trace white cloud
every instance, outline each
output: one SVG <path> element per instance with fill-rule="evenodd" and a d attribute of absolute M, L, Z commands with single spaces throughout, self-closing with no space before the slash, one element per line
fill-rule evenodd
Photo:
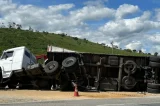
<path fill-rule="evenodd" d="M 74 4 L 60 4 L 62 5 L 57 5 L 49 6 L 48 9 L 52 12 L 58 12 L 63 10 L 67 10 L 73 8 L 74 6 Z"/>
<path fill-rule="evenodd" d="M 105 3 L 109 1 L 107 0 L 90 0 L 83 3 L 88 6 L 93 6 L 100 7 L 104 6 Z"/>
<path fill-rule="evenodd" d="M 150 17 L 150 13 L 148 12 L 144 12 L 144 14 L 142 16 L 133 18 L 131 19 L 127 19 L 115 20 L 107 22 L 104 26 L 100 27 L 99 30 L 110 36 L 118 36 L 120 37 L 133 36 L 133 33 L 135 36 L 135 34 L 149 31 L 153 29 L 160 29 L 160 24 L 159 22 L 155 22 L 147 19 L 151 18 Z"/>
<path fill-rule="evenodd" d="M 127 15 L 132 14 L 138 11 L 139 10 L 138 6 L 136 6 L 128 4 L 122 4 L 124 5 L 120 5 L 116 12 L 116 18 L 119 19 L 123 18 Z"/>
<path fill-rule="evenodd" d="M 125 47 L 128 49 L 135 50 L 133 49 L 137 50 L 141 50 L 143 48 L 143 44 L 139 41 L 132 41 L 132 42 L 126 45 Z"/>
<path fill-rule="evenodd" d="M 160 44 L 160 33 L 157 33 L 153 35 L 148 37 L 148 41 L 149 39 L 152 43 L 156 44 Z"/>
<path fill-rule="evenodd" d="M 10 22 L 14 22 L 18 23 L 22 25 L 24 29 L 28 28 L 30 26 L 35 29 L 40 30 L 46 30 L 51 32 L 54 31 L 61 30 L 67 28 L 71 25 L 71 21 L 66 18 L 68 17 L 63 16 L 61 13 L 61 11 L 70 9 L 74 7 L 74 4 L 64 4 L 48 6 L 48 8 L 44 8 L 38 7 L 31 5 L 18 5 L 11 3 L 13 4 L 8 4 L 2 5 L 5 7 L 0 7 L 0 10 L 3 16 L 0 20 L 1 21 L 5 23 Z M 6 8 L 8 9 L 5 9 Z"/>
<path fill-rule="evenodd" d="M 73 19 L 77 21 L 81 21 L 80 22 L 82 21 L 93 20 L 99 20 L 105 18 L 110 18 L 114 16 L 114 14 L 115 10 L 105 7 L 88 6 L 86 6 L 81 9 L 75 11 L 71 11 L 70 14 Z"/>
<path fill-rule="evenodd" d="M 107 45 L 110 45 L 110 42 L 113 41 L 121 48 L 137 49 L 138 50 L 153 52 L 158 51 L 160 52 L 160 48 L 158 47 L 160 40 L 160 34 L 158 33 L 160 28 L 160 22 L 158 22 L 159 18 L 159 9 L 156 9 L 156 16 L 152 16 L 151 11 L 144 11 L 140 16 L 125 19 L 127 15 L 133 14 L 141 10 L 139 7 L 135 5 L 126 4 L 120 5 L 118 9 L 108 8 L 103 4 L 108 1 L 103 0 L 93 1 L 93 0 L 88 2 L 82 7 L 77 9 L 74 4 L 67 4 L 51 5 L 46 8 L 36 6 L 32 5 L 20 5 L 13 3 L 8 3 L 0 1 L 0 23 L 15 22 L 22 25 L 23 29 L 27 29 L 30 26 L 36 30 L 53 32 L 58 33 L 67 33 L 68 35 L 75 36 L 81 38 L 87 38 L 87 39 L 95 42 L 104 43 Z M 94 22 L 94 24 L 99 24 L 100 21 L 102 25 L 99 28 L 99 25 L 97 29 L 90 24 L 86 23 L 89 21 Z M 152 20 L 152 17 L 156 17 L 157 20 Z M 64 16 L 63 11 L 66 11 Z M 147 34 L 152 31 L 152 34 Z M 105 23 L 104 20 L 108 20 Z M 103 21 L 100 20 L 104 19 Z"/>

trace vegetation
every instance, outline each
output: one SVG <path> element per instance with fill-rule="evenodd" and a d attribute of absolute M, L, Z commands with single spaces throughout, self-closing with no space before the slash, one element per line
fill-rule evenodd
<path fill-rule="evenodd" d="M 102 53 L 109 54 L 115 54 L 128 55 L 139 56 L 150 55 L 150 53 L 145 54 L 141 52 L 137 53 L 136 50 L 132 50 L 134 51 L 128 49 L 124 50 L 118 49 L 118 46 L 112 48 L 108 46 L 107 47 L 104 43 L 100 44 L 88 41 L 86 38 L 82 39 L 80 39 L 76 37 L 71 37 L 66 34 L 62 33 L 62 34 L 49 33 L 44 31 L 42 32 L 37 31 L 33 32 L 33 30 L 29 25 L 29 30 L 21 30 L 22 26 L 18 24 L 12 23 L 10 23 L 8 27 L 9 28 L 3 27 L 1 27 L 0 30 L 0 52 L 1 52 L 6 49 L 21 46 L 26 46 L 32 52 L 37 55 L 40 54 L 46 54 L 47 50 L 47 45 L 51 45 L 61 47 L 68 49 L 77 51 L 82 52 Z M 14 27 L 15 25 L 16 27 L 16 28 Z M 113 45 L 113 42 L 112 43 Z"/>

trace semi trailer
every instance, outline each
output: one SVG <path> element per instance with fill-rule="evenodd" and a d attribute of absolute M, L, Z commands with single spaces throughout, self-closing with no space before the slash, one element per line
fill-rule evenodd
<path fill-rule="evenodd" d="M 159 85 L 160 79 L 160 75 L 159 71 L 160 65 L 160 57 L 158 56 L 129 56 L 119 55 L 107 54 L 85 53 L 73 51 L 72 52 L 64 51 L 62 47 L 61 51 L 57 51 L 54 46 L 48 46 L 48 50 L 47 55 L 48 60 L 45 62 L 46 66 L 47 67 L 51 66 L 52 61 L 53 62 L 57 62 L 61 71 L 61 90 L 64 90 L 73 89 L 71 86 L 71 82 L 77 83 L 79 90 L 83 91 L 86 90 L 91 90 L 112 91 L 146 91 L 155 93 L 160 92 L 160 83 Z M 53 69 L 49 69 L 47 70 L 52 70 L 53 72 Z"/>
<path fill-rule="evenodd" d="M 97 91 L 147 91 L 153 93 L 160 93 L 160 74 L 159 70 L 160 66 L 160 57 L 156 56 L 129 56 L 108 54 L 90 53 L 85 53 L 73 51 L 66 49 L 61 48 L 52 46 L 48 46 L 47 50 L 47 55 L 35 56 L 25 47 L 18 47 L 10 49 L 3 51 L 0 61 L 1 78 L 0 87 L 3 88 L 7 86 L 12 89 L 18 86 L 20 90 L 21 89 L 51 89 L 51 87 L 57 89 L 64 91 L 73 90 L 74 84 L 76 83 L 80 91 L 96 90 Z M 42 65 L 36 61 L 36 57 L 39 59 L 44 58 Z"/>

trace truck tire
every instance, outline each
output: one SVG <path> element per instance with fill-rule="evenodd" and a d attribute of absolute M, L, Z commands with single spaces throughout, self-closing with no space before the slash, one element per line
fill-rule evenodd
<path fill-rule="evenodd" d="M 127 74 L 131 73 L 129 74 L 134 74 L 135 73 L 137 69 L 137 65 L 134 61 L 130 60 L 127 60 L 124 64 L 124 70 Z"/>
<path fill-rule="evenodd" d="M 78 63 L 76 58 L 74 57 L 69 57 L 65 59 L 64 59 L 62 63 L 62 66 L 65 68 L 65 72 L 70 73 L 74 72 L 74 70 L 75 72 L 78 67 Z"/>
<path fill-rule="evenodd" d="M 153 62 L 157 62 L 160 63 L 160 56 L 151 56 L 150 55 L 149 60 Z"/>
<path fill-rule="evenodd" d="M 70 68 L 74 66 L 77 62 L 77 59 L 74 57 L 69 57 L 65 59 L 64 59 L 62 63 L 62 66 L 66 68 Z"/>
<path fill-rule="evenodd" d="M 147 92 L 150 93 L 160 93 L 160 90 L 158 89 L 147 88 Z"/>
<path fill-rule="evenodd" d="M 51 61 L 45 65 L 44 69 L 47 74 L 52 74 L 56 73 L 57 70 L 59 65 L 58 66 L 58 62 L 54 61 Z"/>
<path fill-rule="evenodd" d="M 150 60 L 149 65 L 150 67 L 155 68 L 160 68 L 160 63 L 155 62 L 151 62 Z"/>
<path fill-rule="evenodd" d="M 149 88 L 156 89 L 160 89 L 160 84 L 151 83 L 147 83 L 147 87 Z"/>
<path fill-rule="evenodd" d="M 130 76 L 124 76 L 122 80 L 122 84 L 125 89 L 128 90 L 129 90 L 135 87 L 136 83 L 136 82 L 135 78 L 134 78 Z"/>

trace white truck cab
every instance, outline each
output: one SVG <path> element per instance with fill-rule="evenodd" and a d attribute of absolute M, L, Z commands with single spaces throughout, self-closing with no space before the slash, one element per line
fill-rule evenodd
<path fill-rule="evenodd" d="M 14 71 L 21 70 L 22 72 L 22 69 L 26 69 L 28 65 L 36 64 L 37 63 L 36 58 L 25 46 L 21 46 L 23 47 L 18 47 L 5 50 L 4 50 L 0 59 L 0 66 L 2 74 L 2 78 L 10 78 L 12 76 L 13 72 Z"/>

